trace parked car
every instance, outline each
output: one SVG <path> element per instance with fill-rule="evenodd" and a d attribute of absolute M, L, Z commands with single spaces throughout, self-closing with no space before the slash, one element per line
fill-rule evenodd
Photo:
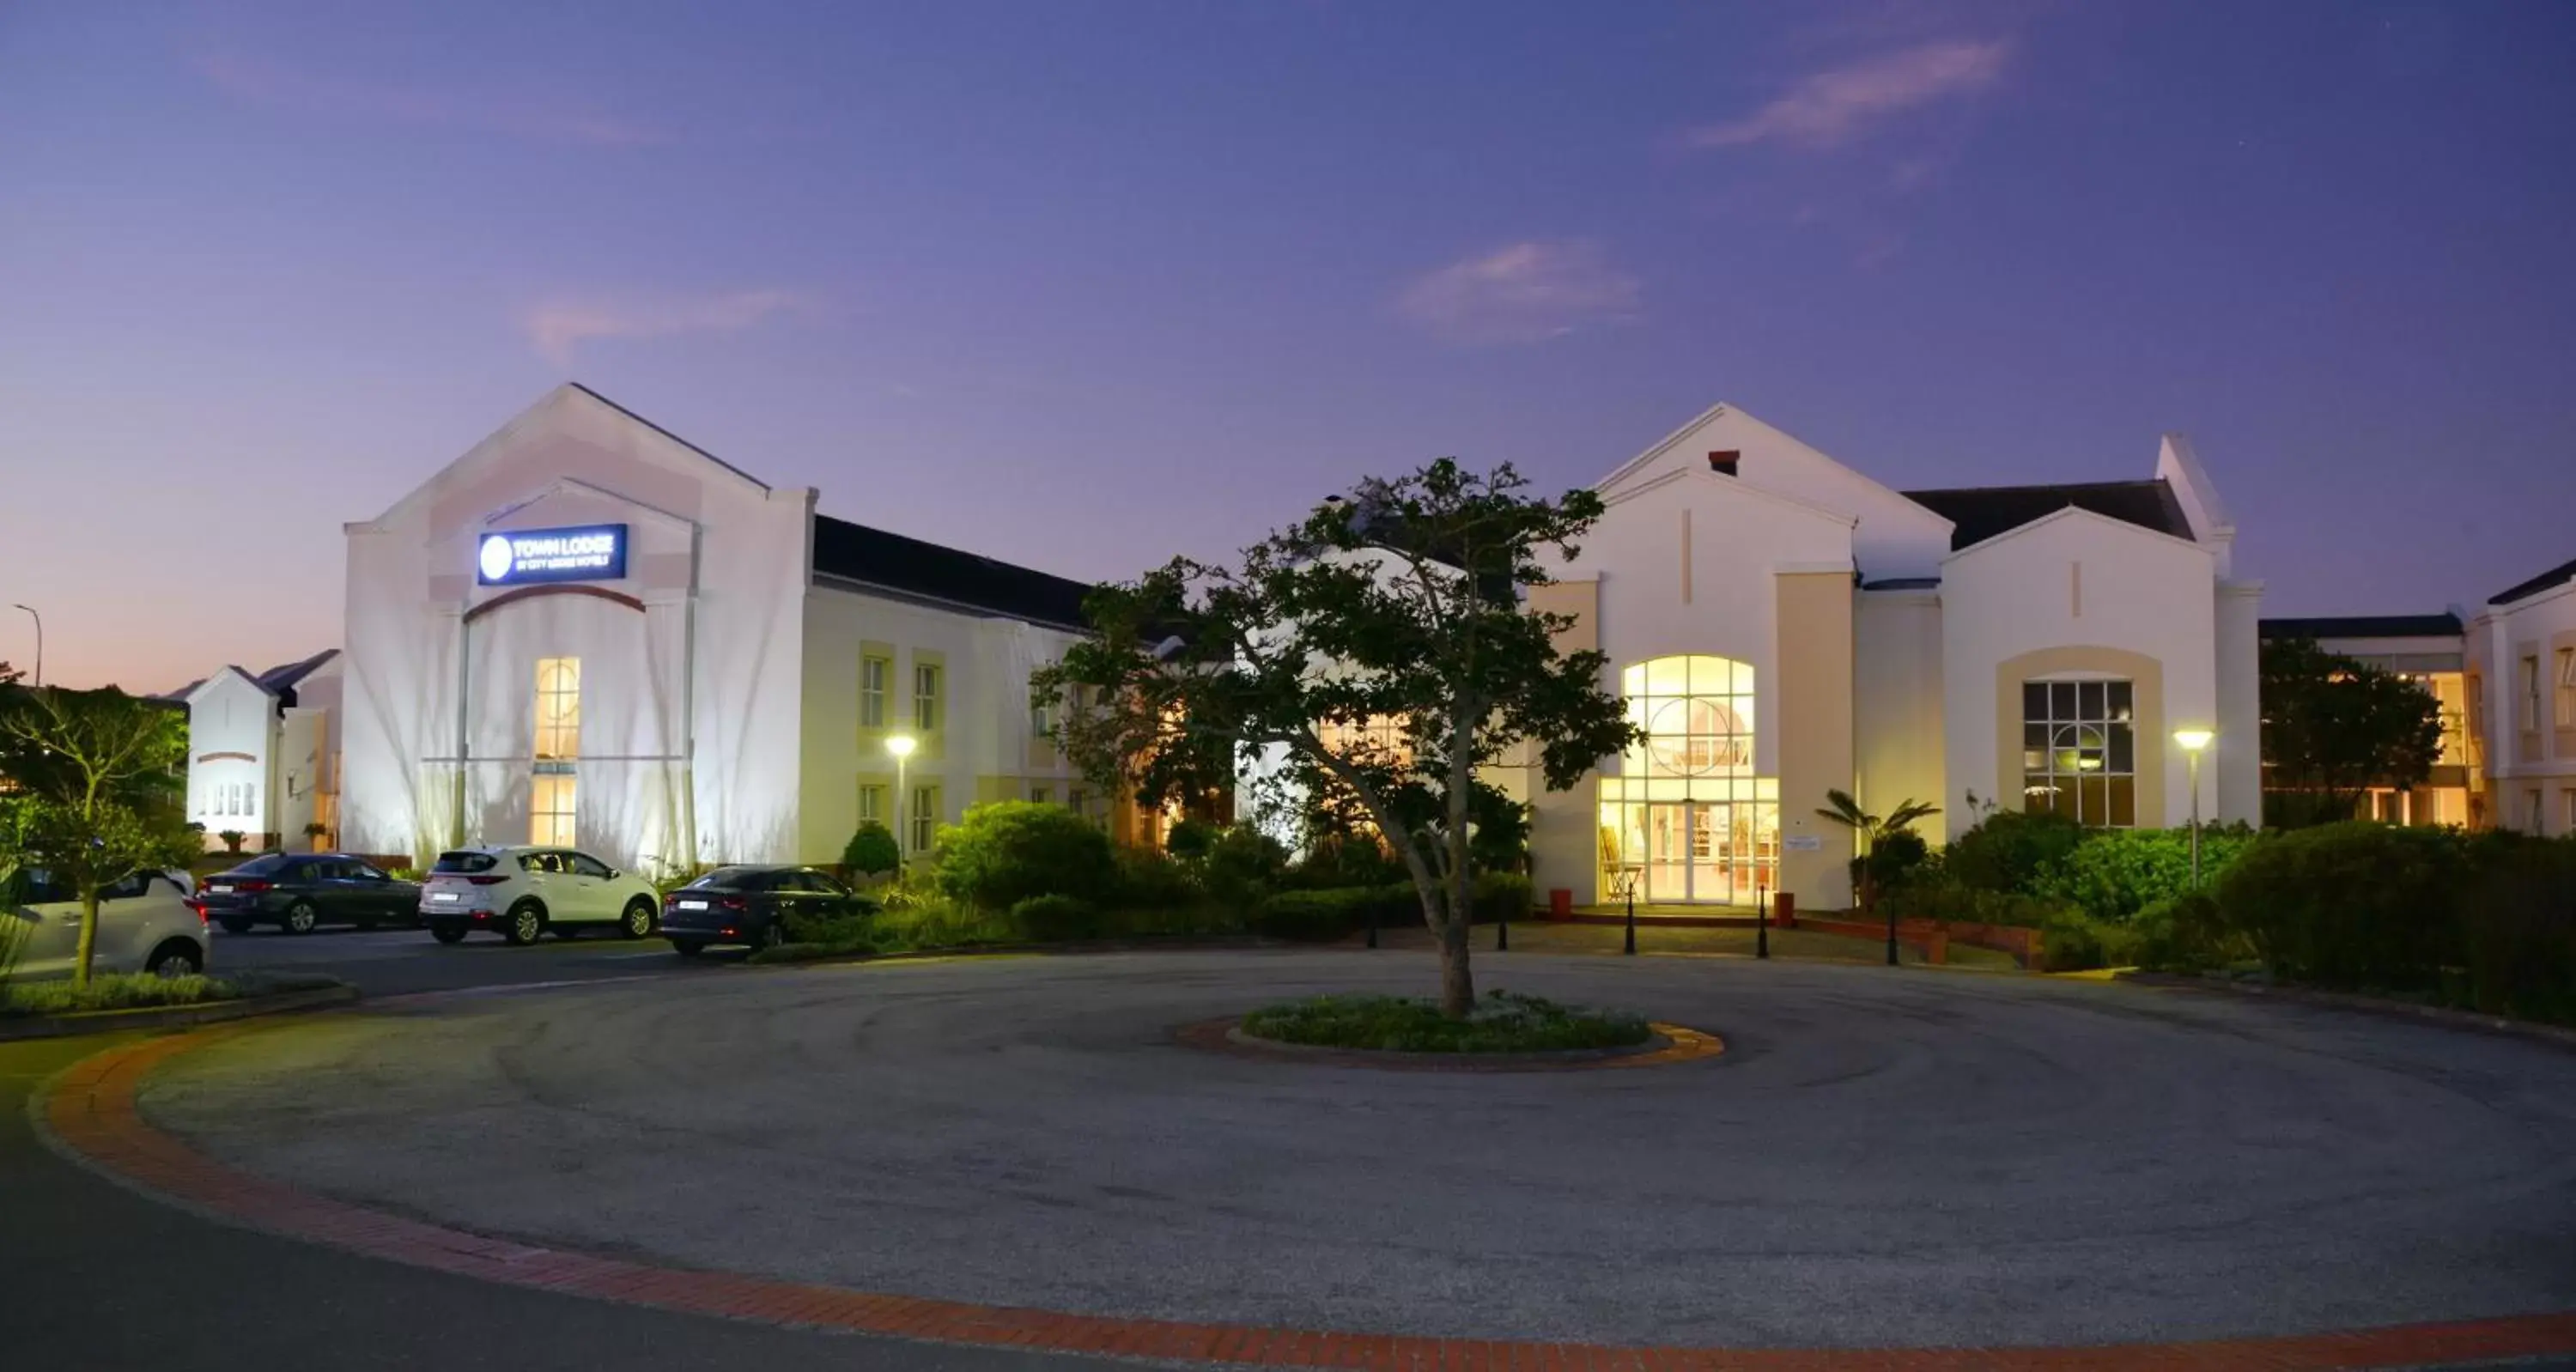
<path fill-rule="evenodd" d="M 227 933 L 241 934 L 260 924 L 273 924 L 288 934 L 307 934 L 324 923 L 347 924 L 364 929 L 383 924 L 408 924 L 414 920 L 422 888 L 416 883 L 397 880 L 364 860 L 344 854 L 293 854 L 271 853 L 205 878 L 197 895 L 207 918 Z"/>
<path fill-rule="evenodd" d="M 584 928 L 614 928 L 627 938 L 643 938 L 653 933 L 658 902 L 656 889 L 641 877 L 617 870 L 583 852 L 561 848 L 495 846 L 442 852 L 421 888 L 418 911 L 439 943 L 455 943 L 475 928 L 495 928 L 513 945 L 531 944 L 547 932 L 571 939 Z"/>
<path fill-rule="evenodd" d="M 713 869 L 664 897 L 661 920 L 664 936 L 682 956 L 696 956 L 713 945 L 741 945 L 756 948 L 775 947 L 790 941 L 787 924 L 790 914 L 818 918 L 874 912 L 876 903 L 855 893 L 833 876 L 809 867 L 779 866 L 731 866 Z"/>
<path fill-rule="evenodd" d="M 201 915 L 191 904 L 185 873 L 151 871 L 138 873 L 102 890 L 92 961 L 93 972 L 146 972 L 174 976 L 203 972 L 209 964 L 209 941 Z M 76 967 L 81 908 L 75 893 L 40 869 L 21 870 L 14 899 L 0 899 L 0 919 L 16 923 L 0 934 L 18 945 L 13 977 L 31 980 L 72 975 Z"/>

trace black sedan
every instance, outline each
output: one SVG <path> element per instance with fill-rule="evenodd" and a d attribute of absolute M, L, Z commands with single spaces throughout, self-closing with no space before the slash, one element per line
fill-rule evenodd
<path fill-rule="evenodd" d="M 878 906 L 829 874 L 809 867 L 779 866 L 731 866 L 714 869 L 664 896 L 660 930 L 680 955 L 693 957 L 712 945 L 742 945 L 758 949 L 790 942 L 789 919 L 818 920 L 872 913 Z"/>
<path fill-rule="evenodd" d="M 420 885 L 398 880 L 363 860 L 343 854 L 296 854 L 270 853 L 204 879 L 197 893 L 203 916 L 229 933 L 245 933 L 257 924 L 272 924 L 291 934 L 306 934 L 325 923 L 351 924 L 363 929 L 383 924 L 416 925 Z"/>

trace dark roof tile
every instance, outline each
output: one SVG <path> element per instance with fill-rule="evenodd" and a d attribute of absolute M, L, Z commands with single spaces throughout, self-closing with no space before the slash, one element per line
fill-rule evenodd
<path fill-rule="evenodd" d="M 2263 618 L 2258 623 L 2259 637 L 2266 639 L 2434 638 L 2438 637 L 2459 638 L 2465 631 L 2459 618 L 2449 613 L 2434 614 L 2285 618 Z"/>
<path fill-rule="evenodd" d="M 954 605 L 1042 625 L 1078 630 L 1084 627 L 1081 606 L 1092 585 L 819 514 L 814 519 L 813 573 L 916 598 Z"/>
<path fill-rule="evenodd" d="M 2576 561 L 2570 561 L 2508 589 L 2489 599 L 2489 605 L 2500 605 L 2523 599 L 2576 578 Z"/>
<path fill-rule="evenodd" d="M 1953 522 L 1952 551 L 1960 550 L 2041 519 L 2070 506 L 2188 540 L 2193 538 L 2187 518 L 2166 480 L 1906 491 L 1906 497 Z"/>

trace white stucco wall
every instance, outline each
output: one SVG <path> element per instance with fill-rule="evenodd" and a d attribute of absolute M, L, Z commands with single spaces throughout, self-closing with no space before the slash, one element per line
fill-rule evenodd
<path fill-rule="evenodd" d="M 1909 799 L 1953 807 L 1957 788 L 1948 784 L 1945 753 L 1942 604 L 1939 594 L 1930 590 L 1862 591 L 1855 615 L 1854 694 L 1856 797 L 1869 811 L 1884 813 Z M 1941 829 L 1937 821 L 1919 826 L 1927 838 Z"/>
<path fill-rule="evenodd" d="M 2484 745 L 2491 797 L 2487 816 L 2498 826 L 2557 836 L 2576 832 L 2576 729 L 2558 729 L 2555 720 L 2556 656 L 2559 648 L 2576 647 L 2576 583 L 2563 583 L 2502 606 L 2490 605 L 2470 632 L 2482 676 Z M 2537 719 L 2527 720 L 2520 660 L 2536 656 L 2540 690 Z M 2537 824 L 2531 813 L 2537 792 Z"/>
<path fill-rule="evenodd" d="M 1952 555 L 1943 566 L 1942 664 L 1948 791 L 1941 797 L 1947 833 L 1953 838 L 1976 819 L 1964 803 L 1966 790 L 2016 809 L 2019 796 L 1991 794 L 1998 789 L 1997 672 L 2001 663 L 2026 653 L 2059 647 L 2106 647 L 2145 655 L 2161 663 L 2164 720 L 2153 738 L 2142 728 L 2137 741 L 2139 771 L 2159 765 L 2164 774 L 2162 815 L 2138 814 L 2140 826 L 2183 825 L 2190 816 L 2184 757 L 2168 734 L 2187 722 L 2219 727 L 2213 555 L 2196 544 L 2071 508 Z M 2256 820 L 2257 812 L 2209 814 L 2210 780 L 2204 777 L 2204 818 Z"/>
<path fill-rule="evenodd" d="M 341 811 L 344 848 L 426 855 L 447 842 L 526 842 L 536 662 L 544 657 L 580 657 L 582 697 L 577 842 L 612 863 L 787 859 L 794 851 L 802 618 L 812 492 L 771 490 L 577 387 L 561 387 L 376 519 L 350 526 Z M 618 599 L 553 588 L 547 595 L 475 584 L 473 550 L 484 532 L 607 522 L 629 525 L 626 577 L 577 585 Z M 463 777 L 462 833 L 451 788 Z"/>
<path fill-rule="evenodd" d="M 247 847 L 256 849 L 261 835 L 271 831 L 277 789 L 272 772 L 277 750 L 276 699 L 239 672 L 228 668 L 212 675 L 189 694 L 189 761 L 187 783 L 188 819 L 204 826 L 209 847 L 220 845 L 214 836 L 230 829 L 247 835 Z M 230 787 L 250 786 L 249 814 L 235 813 L 225 798 Z"/>
<path fill-rule="evenodd" d="M 2262 583 L 2221 581 L 2215 589 L 2214 627 L 2217 704 L 2215 758 L 2203 767 L 2214 767 L 2213 820 L 2260 825 L 2262 803 L 2259 617 L 2261 610 Z"/>

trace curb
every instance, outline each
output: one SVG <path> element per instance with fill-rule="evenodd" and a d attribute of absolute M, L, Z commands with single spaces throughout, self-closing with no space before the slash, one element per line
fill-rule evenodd
<path fill-rule="evenodd" d="M 2438 1006 L 2423 1005 L 2352 993 L 2166 973 L 2129 970 L 2114 973 L 2111 981 L 2153 988 L 2208 992 L 2269 999 L 2415 1021 L 2450 1028 L 2544 1043 L 2576 1052 L 2576 1029 Z"/>
<path fill-rule="evenodd" d="M 187 1028 L 220 1022 L 354 1004 L 361 996 L 354 986 L 338 986 L 177 1006 L 145 1007 L 0 1020 L 0 1042 L 62 1037 L 140 1029 Z"/>
<path fill-rule="evenodd" d="M 1376 1372 L 1885 1372 L 2065 1372 L 2313 1372 L 2534 1358 L 2576 1351 L 2576 1312 L 2193 1343 L 1997 1348 L 1671 1348 L 1432 1338 L 1123 1318 L 973 1304 L 662 1266 L 487 1237 L 328 1199 L 214 1161 L 142 1118 L 136 1092 L 153 1071 L 187 1051 L 259 1028 L 233 1025 L 127 1043 L 97 1052 L 56 1074 L 28 1098 L 30 1116 L 47 1145 L 76 1163 L 210 1218 L 373 1257 L 484 1280 L 638 1306 L 796 1328 L 1099 1356 Z"/>

